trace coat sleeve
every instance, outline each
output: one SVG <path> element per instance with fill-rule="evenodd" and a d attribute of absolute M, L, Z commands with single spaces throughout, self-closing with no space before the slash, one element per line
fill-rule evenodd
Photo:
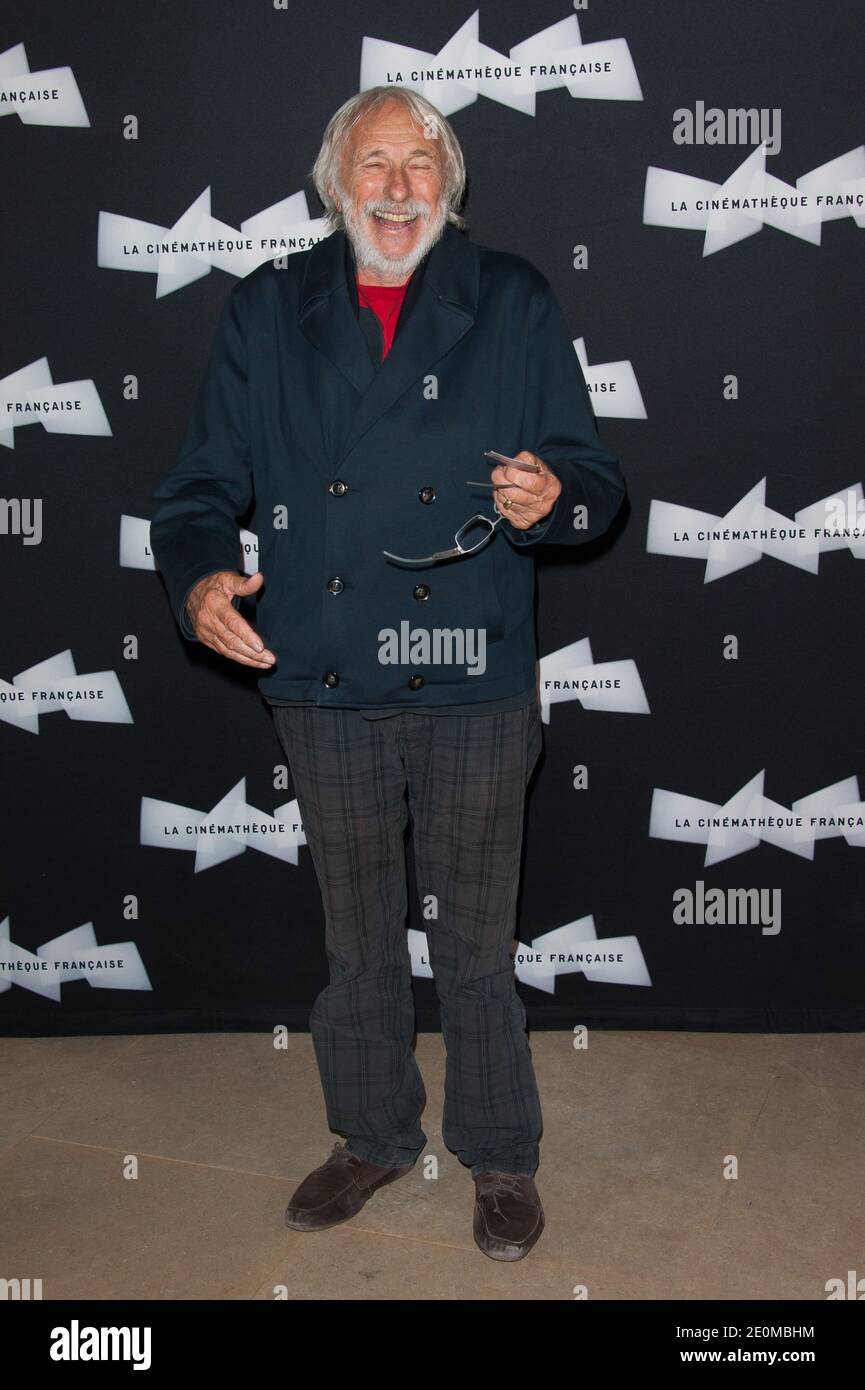
<path fill-rule="evenodd" d="M 247 510 L 253 494 L 249 434 L 246 337 L 241 281 L 233 287 L 221 311 L 206 369 L 177 461 L 152 493 L 151 549 L 167 588 L 172 609 L 184 638 L 198 641 L 185 606 L 189 591 L 200 579 L 219 570 L 242 570 L 242 553 L 237 518 Z"/>
<path fill-rule="evenodd" d="M 523 532 L 503 522 L 502 529 L 514 545 L 524 546 L 536 543 L 577 544 L 592 540 L 606 531 L 622 503 L 626 489 L 617 457 L 603 448 L 597 430 L 583 373 L 563 316 L 549 283 L 545 279 L 534 300 L 530 314 L 527 350 L 525 407 L 520 447 L 539 455 L 562 482 L 562 490 L 550 514 Z M 581 529 L 574 526 L 576 507 L 586 507 L 586 525 Z"/>

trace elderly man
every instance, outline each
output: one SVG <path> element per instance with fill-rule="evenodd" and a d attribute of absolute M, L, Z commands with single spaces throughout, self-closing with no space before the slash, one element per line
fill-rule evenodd
<path fill-rule="evenodd" d="M 475 1179 L 473 1238 L 492 1259 L 518 1260 L 535 1245 L 545 1222 L 533 1175 L 538 1167 L 541 1111 L 512 957 L 526 787 L 541 750 L 533 608 L 535 545 L 582 543 L 606 531 L 625 494 L 618 460 L 600 445 L 578 359 L 548 282 L 528 260 L 473 243 L 463 234 L 464 160 L 451 126 L 429 102 L 405 88 L 375 88 L 347 101 L 329 122 L 312 175 L 333 231 L 310 250 L 261 266 L 232 287 L 179 460 L 155 492 L 151 542 L 182 632 L 226 658 L 255 669 L 287 757 L 324 905 L 329 982 L 314 1001 L 310 1022 L 330 1129 L 346 1137 L 295 1191 L 284 1219 L 293 1230 L 319 1230 L 353 1217 L 377 1188 L 409 1173 L 423 1150 L 424 1085 L 413 1054 L 414 1008 L 406 933 L 405 831 L 411 818 L 415 864 L 447 1055 L 442 1138 Z M 260 548 L 259 572 L 243 577 L 238 523 L 254 499 Z M 257 600 L 254 626 L 237 607 L 251 595 Z"/>

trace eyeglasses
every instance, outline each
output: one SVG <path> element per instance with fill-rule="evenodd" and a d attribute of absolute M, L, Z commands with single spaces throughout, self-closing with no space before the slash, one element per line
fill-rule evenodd
<path fill-rule="evenodd" d="M 396 563 L 409 567 L 422 567 L 444 560 L 472 554 L 481 549 L 490 539 L 496 528 L 504 518 L 501 514 L 494 520 L 483 514 L 477 513 L 462 525 L 454 536 L 454 547 L 449 549 L 437 552 L 427 557 L 415 558 L 402 557 L 387 551 L 382 552 L 386 557 Z M 487 451 L 487 457 L 521 470 L 536 473 L 543 471 L 536 466 L 499 454 L 494 451 Z M 467 546 L 462 543 L 472 529 L 478 526 L 482 527 L 484 533 L 472 544 Z M 488 481 L 482 482 L 468 481 L 466 486 L 496 490 L 499 486 Z"/>
<path fill-rule="evenodd" d="M 501 515 L 494 520 L 483 514 L 478 513 L 473 516 L 460 527 L 454 537 L 454 547 L 422 558 L 410 558 L 399 556 L 387 551 L 382 552 L 388 559 L 405 566 L 423 567 L 444 560 L 474 553 L 487 543 L 496 528 L 503 519 Z M 464 546 L 463 541 L 468 535 L 471 528 L 483 527 L 484 532 L 474 544 Z M 474 487 L 478 484 L 467 484 Z"/>

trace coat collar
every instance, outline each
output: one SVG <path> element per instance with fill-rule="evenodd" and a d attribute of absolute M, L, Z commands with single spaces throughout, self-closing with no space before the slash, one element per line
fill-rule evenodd
<path fill-rule="evenodd" d="M 391 351 L 377 368 L 372 362 L 357 316 L 356 297 L 350 274 L 352 259 L 345 231 L 339 228 L 313 247 L 309 255 L 302 282 L 298 323 L 305 337 L 337 367 L 357 391 L 359 397 L 342 449 L 343 458 L 382 414 L 474 325 L 478 304 L 478 257 L 475 245 L 449 223 L 413 276 L 407 295 L 413 301 L 412 312 L 400 328 Z"/>
<path fill-rule="evenodd" d="M 394 340 L 400 335 L 400 330 L 404 327 L 419 296 L 429 258 L 429 251 L 410 277 L 397 319 Z M 347 290 L 355 317 L 359 315 L 356 262 L 349 238 L 344 235 L 344 264 Z M 369 339 L 367 334 L 367 342 L 369 347 Z"/>

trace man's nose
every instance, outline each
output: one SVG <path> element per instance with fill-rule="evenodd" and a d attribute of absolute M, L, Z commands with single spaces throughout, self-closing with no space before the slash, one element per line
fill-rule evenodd
<path fill-rule="evenodd" d="M 411 190 L 409 180 L 404 172 L 400 170 L 391 170 L 385 189 L 386 195 L 395 201 L 404 201 L 410 196 Z"/>

